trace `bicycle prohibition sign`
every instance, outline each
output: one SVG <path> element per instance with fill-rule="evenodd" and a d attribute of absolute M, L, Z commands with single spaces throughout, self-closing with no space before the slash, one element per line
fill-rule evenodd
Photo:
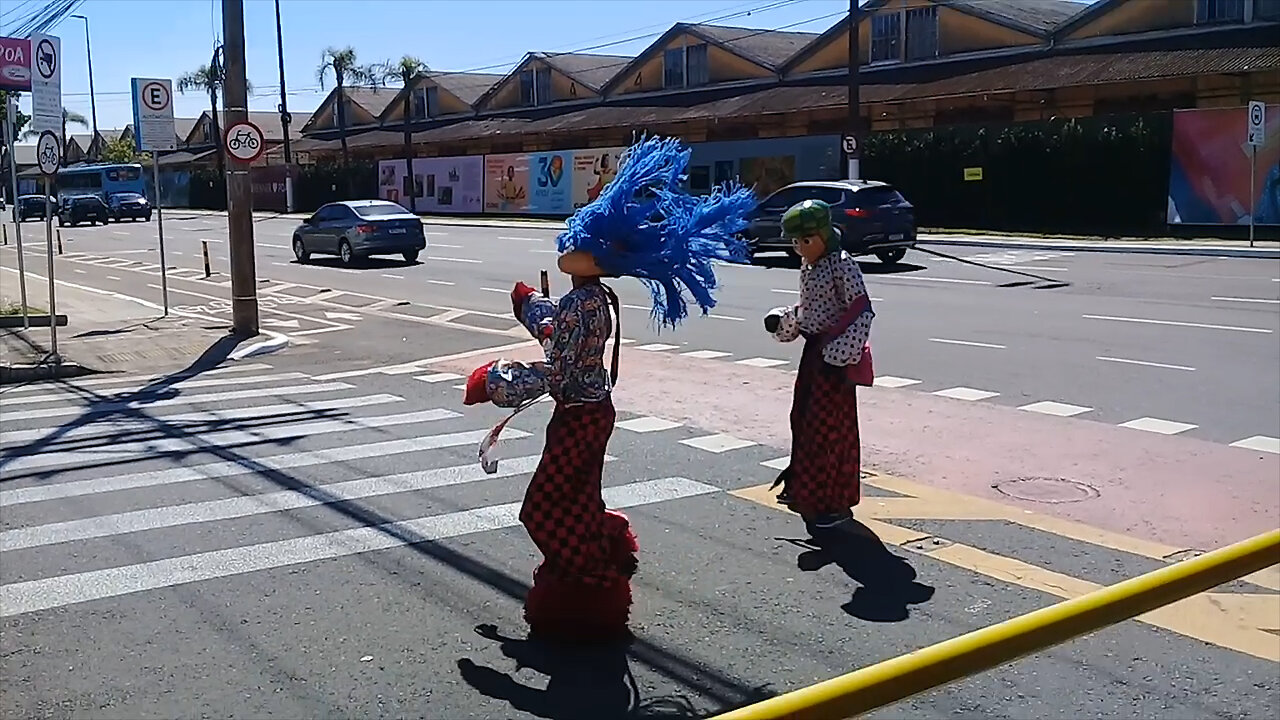
<path fill-rule="evenodd" d="M 261 130 L 254 124 L 246 121 L 232 124 L 226 131 L 224 143 L 227 153 L 236 159 L 245 162 L 254 162 L 265 150 L 264 138 Z"/>

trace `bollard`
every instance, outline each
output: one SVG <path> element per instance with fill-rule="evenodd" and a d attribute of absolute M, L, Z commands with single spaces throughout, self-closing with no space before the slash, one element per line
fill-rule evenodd
<path fill-rule="evenodd" d="M 56 235 L 57 255 L 63 255 L 63 247 L 60 229 L 56 229 Z"/>
<path fill-rule="evenodd" d="M 211 277 L 211 270 L 209 254 L 208 241 L 202 241 L 202 249 L 204 269 L 204 277 L 207 278 Z"/>
<path fill-rule="evenodd" d="M 0 244 L 4 245 L 8 245 L 7 225 L 0 225 L 0 237 L 2 237 L 2 241 Z"/>

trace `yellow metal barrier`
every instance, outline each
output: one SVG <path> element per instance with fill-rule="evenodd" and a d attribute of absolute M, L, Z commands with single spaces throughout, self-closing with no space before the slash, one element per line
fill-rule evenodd
<path fill-rule="evenodd" d="M 835 720 L 854 717 L 942 685 L 978 673 L 1219 586 L 1280 562 L 1280 530 L 1276 530 L 1093 592 L 803 689 L 716 716 L 713 720 Z"/>

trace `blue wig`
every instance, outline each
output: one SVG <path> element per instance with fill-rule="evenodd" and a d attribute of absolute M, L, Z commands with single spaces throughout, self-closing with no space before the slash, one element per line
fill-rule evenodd
<path fill-rule="evenodd" d="M 591 202 L 566 221 L 567 230 L 558 236 L 559 252 L 584 251 L 591 254 L 600 268 L 610 275 L 636 277 L 646 284 L 653 297 L 652 317 L 663 326 L 674 327 L 689 314 L 684 291 L 688 291 L 705 315 L 716 304 L 712 292 L 717 286 L 713 261 L 744 263 L 749 261 L 748 245 L 736 235 L 748 225 L 748 215 L 758 204 L 753 191 L 735 183 L 715 188 L 709 196 L 692 196 L 682 188 L 691 152 L 678 139 L 653 137 L 639 141 L 623 155 L 616 178 Z"/>

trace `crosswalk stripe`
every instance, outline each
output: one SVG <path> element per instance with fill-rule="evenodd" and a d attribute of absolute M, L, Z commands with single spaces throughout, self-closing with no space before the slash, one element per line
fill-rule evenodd
<path fill-rule="evenodd" d="M 150 401 L 141 399 L 118 402 L 106 402 L 88 406 L 70 405 L 15 413 L 6 411 L 4 416 L 8 422 L 30 420 L 76 414 L 90 416 L 125 410 L 146 412 L 153 408 L 244 399 L 257 399 L 265 395 L 277 396 L 307 394 L 352 389 L 352 384 L 335 382 L 217 393 L 179 397 Z"/>
<path fill-rule="evenodd" d="M 439 408 L 430 410 L 383 416 L 336 419 L 243 430 L 238 429 L 190 434 L 189 438 L 177 437 L 108 445 L 107 449 L 48 453 L 37 447 L 31 454 L 19 453 L 0 456 L 0 466 L 8 477 L 25 470 L 82 463 L 89 464 L 141 459 L 169 453 L 205 453 L 232 446 L 296 439 L 325 434 L 363 429 L 381 428 L 462 417 L 459 413 Z"/>
<path fill-rule="evenodd" d="M 317 506 L 405 492 L 417 491 L 514 476 L 534 472 L 541 456 L 531 455 L 511 459 L 500 463 L 496 474 L 488 474 L 476 463 L 375 477 L 248 496 L 154 508 L 9 530 L 0 534 L 0 552 L 191 524 L 211 522 Z"/>
<path fill-rule="evenodd" d="M 108 436 L 131 432 L 158 432 L 157 423 L 172 426 L 178 423 L 198 423 L 236 421 L 269 420 L 282 415 L 321 412 L 405 401 L 402 397 L 389 394 L 323 400 L 314 402 L 290 403 L 244 408 L 162 415 L 98 422 L 59 433 L 59 427 L 50 427 L 0 432 L 0 450 L 9 451 L 12 445 L 55 436 L 58 444 L 81 438 L 93 438 L 110 441 Z M 45 445 L 45 452 L 51 451 L 50 446 Z"/>
<path fill-rule="evenodd" d="M 145 591 L 404 546 L 409 543 L 429 542 L 519 525 L 520 503 L 508 503 L 297 538 L 213 551 L 124 566 L 27 581 L 0 586 L 0 617 L 7 617 Z M 679 477 L 672 477 L 604 488 L 603 494 L 607 506 L 622 509 L 720 492 L 716 487 Z"/>
<path fill-rule="evenodd" d="M 262 363 L 240 365 L 236 364 L 197 372 L 124 376 L 110 375 L 103 377 L 77 378 L 66 380 L 33 382 L 29 384 L 9 386 L 0 390 L 0 407 L 8 402 L 8 398 L 35 391 L 61 390 L 65 393 L 75 389 L 118 384 L 139 383 L 148 384 L 163 379 L 179 382 L 187 378 L 216 376 L 231 373 L 266 370 L 271 370 L 272 366 Z"/>
<path fill-rule="evenodd" d="M 258 384 L 276 381 L 295 380 L 308 377 L 306 374 L 298 372 L 288 372 L 280 374 L 203 379 L 177 382 L 158 386 L 140 385 L 117 388 L 112 388 L 107 392 L 123 394 L 137 393 L 141 391 L 158 393 L 177 388 L 186 389 L 238 385 Z M 24 396 L 4 400 L 4 405 L 10 407 L 15 405 L 32 404 L 61 401 L 65 402 L 70 398 L 79 399 L 80 396 L 63 393 L 53 393 L 44 395 Z"/>
<path fill-rule="evenodd" d="M 229 477 L 243 474 L 260 473 L 446 448 L 478 444 L 490 433 L 489 429 L 430 435 L 313 451 L 297 452 L 259 458 L 191 465 L 77 481 L 0 490 L 0 507 L 4 507 L 102 493 L 156 487 L 180 483 Z M 508 426 L 503 433 L 504 440 L 530 437 L 529 433 Z"/>

